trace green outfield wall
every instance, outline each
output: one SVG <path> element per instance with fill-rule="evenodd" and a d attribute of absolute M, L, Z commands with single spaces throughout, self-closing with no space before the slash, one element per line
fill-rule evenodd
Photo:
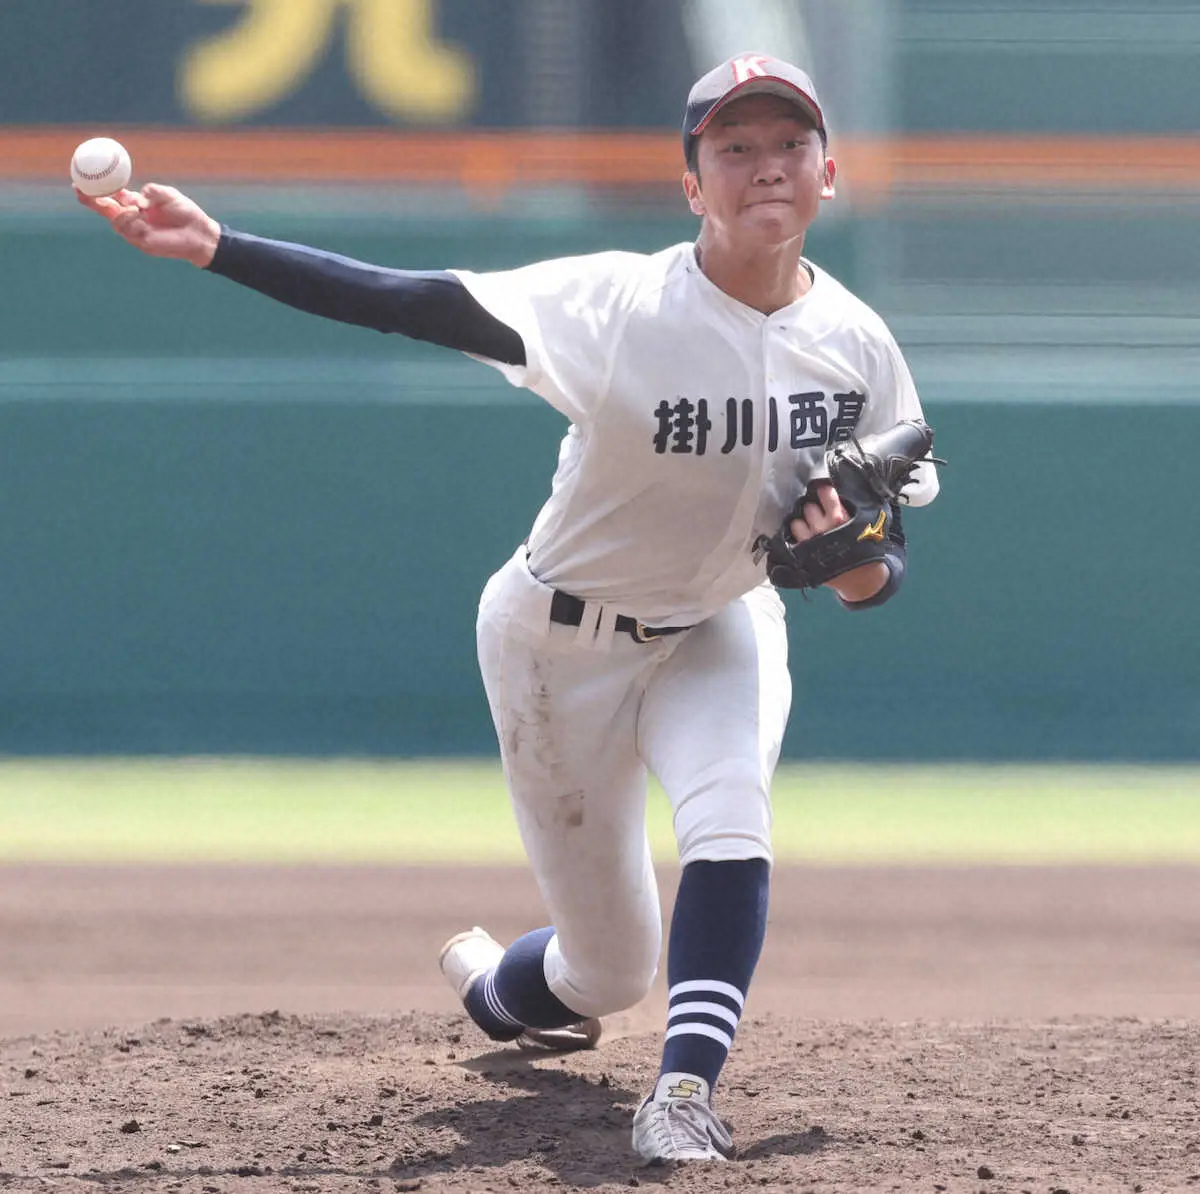
<path fill-rule="evenodd" d="M 212 752 L 424 754 L 488 751 L 491 732 L 474 662 L 473 619 L 477 591 L 523 535 L 546 489 L 561 428 L 559 417 L 529 402 L 393 404 L 363 394 L 331 398 L 262 384 L 252 397 L 70 397 L 1 408 L 0 467 L 5 494 L 0 543 L 8 577 L 0 592 L 0 749 L 7 753 Z M 1101 410 L 933 405 L 929 412 L 954 463 L 937 506 L 910 515 L 911 575 L 902 596 L 884 610 L 850 616 L 828 599 L 789 600 L 796 699 L 787 754 L 839 758 L 1195 758 L 1200 707 L 1196 665 L 1196 561 L 1175 547 L 1175 527 L 1144 504 L 1186 512 L 1183 478 L 1155 490 L 1109 484 L 1126 459 Z M 1200 439 L 1200 409 L 1142 411 L 1140 430 L 1169 449 Z"/>
<path fill-rule="evenodd" d="M 222 753 L 414 755 L 491 752 L 491 729 L 475 665 L 473 626 L 478 590 L 522 538 L 548 489 L 564 420 L 484 367 L 451 354 L 302 316 L 186 266 L 143 260 L 80 212 L 0 220 L 9 284 L 0 303 L 0 753 Z M 1060 388 L 1033 383 L 1003 404 L 962 389 L 926 388 L 928 412 L 950 464 L 937 505 L 910 515 L 911 573 L 903 594 L 884 610 L 848 615 L 825 594 L 789 601 L 796 697 L 786 754 L 837 759 L 1195 759 L 1200 738 L 1200 660 L 1194 611 L 1200 572 L 1189 523 L 1200 404 L 1063 399 Z M 314 220 L 275 214 L 253 226 L 399 264 L 488 266 L 615 245 L 646 249 L 691 235 L 690 221 L 663 219 L 425 222 Z M 854 239 L 836 223 L 814 236 L 813 254 L 855 280 Z"/>

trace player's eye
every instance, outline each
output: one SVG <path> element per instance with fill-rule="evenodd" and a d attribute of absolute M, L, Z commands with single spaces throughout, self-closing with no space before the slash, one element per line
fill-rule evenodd
<path fill-rule="evenodd" d="M 805 143 L 798 139 L 792 139 L 785 142 L 783 148 L 789 151 L 802 149 Z"/>

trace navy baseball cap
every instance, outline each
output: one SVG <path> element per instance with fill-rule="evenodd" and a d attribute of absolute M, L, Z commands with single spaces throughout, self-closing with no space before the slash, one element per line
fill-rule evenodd
<path fill-rule="evenodd" d="M 691 163 L 696 140 L 719 110 L 728 102 L 746 95 L 764 93 L 777 95 L 793 102 L 804 110 L 814 122 L 823 142 L 827 137 L 823 113 L 813 83 L 806 73 L 789 63 L 763 54 L 744 53 L 735 56 L 712 70 L 696 82 L 689 94 L 682 132 L 685 159 Z"/>

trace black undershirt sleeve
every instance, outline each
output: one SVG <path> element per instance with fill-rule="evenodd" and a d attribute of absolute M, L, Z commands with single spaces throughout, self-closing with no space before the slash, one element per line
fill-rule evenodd
<path fill-rule="evenodd" d="M 520 335 L 481 306 L 457 277 L 445 271 L 407 271 L 384 268 L 305 246 L 256 237 L 222 226 L 220 242 L 208 270 L 308 313 L 389 333 L 395 333 L 511 365 L 525 365 L 527 355 Z"/>

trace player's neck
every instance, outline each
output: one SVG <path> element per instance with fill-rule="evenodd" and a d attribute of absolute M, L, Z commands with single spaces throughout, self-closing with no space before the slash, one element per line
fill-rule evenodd
<path fill-rule="evenodd" d="M 809 290 L 813 280 L 807 269 L 801 268 L 802 238 L 780 245 L 764 246 L 748 252 L 745 248 L 736 249 L 707 233 L 707 228 L 701 234 L 695 249 L 697 262 L 704 273 L 716 286 L 736 300 L 764 314 L 771 314 L 795 302 Z"/>

